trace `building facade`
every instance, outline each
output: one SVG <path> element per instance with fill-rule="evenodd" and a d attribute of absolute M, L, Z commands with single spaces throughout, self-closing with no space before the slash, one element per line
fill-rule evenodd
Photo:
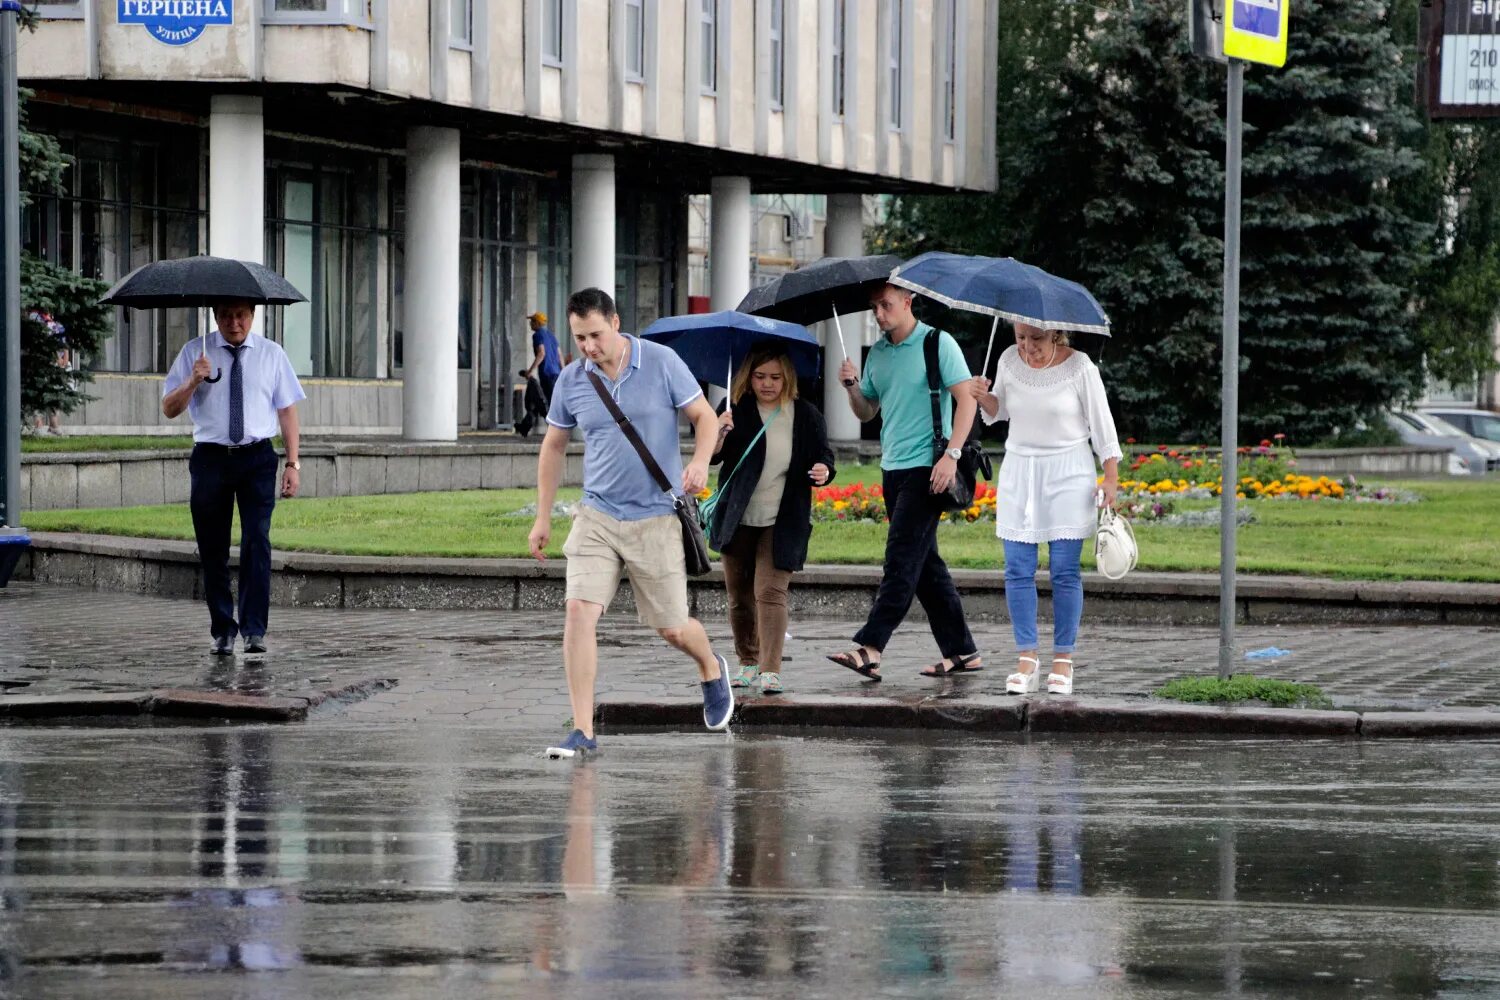
<path fill-rule="evenodd" d="M 985 0 L 74 0 L 41 4 L 38 30 L 23 36 L 19 54 L 31 128 L 57 136 L 74 160 L 61 193 L 34 192 L 23 235 L 31 251 L 110 282 L 149 261 L 206 252 L 269 263 L 308 295 L 308 303 L 266 310 L 258 329 L 284 346 L 318 403 L 303 419 L 315 433 L 398 433 L 415 440 L 451 440 L 462 429 L 508 426 L 516 371 L 530 361 L 526 315 L 541 309 L 566 336 L 562 307 L 570 290 L 594 284 L 615 291 L 627 330 L 686 309 L 699 284 L 713 308 L 732 308 L 756 279 L 823 253 L 861 253 L 865 196 L 904 191 L 993 190 L 996 16 Z M 191 310 L 118 311 L 116 333 L 90 365 L 99 373 L 92 402 L 73 424 L 95 430 L 160 430 L 157 377 L 207 320 Z M 781 238 L 786 254 L 758 250 Z"/>

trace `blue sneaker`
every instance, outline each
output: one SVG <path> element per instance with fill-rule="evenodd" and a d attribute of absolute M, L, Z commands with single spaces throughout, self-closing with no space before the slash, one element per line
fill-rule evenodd
<path fill-rule="evenodd" d="M 727 663 L 724 657 L 716 654 L 721 676 L 717 680 L 701 682 L 703 693 L 703 713 L 705 726 L 712 731 L 722 731 L 727 730 L 735 705 Z"/>
<path fill-rule="evenodd" d="M 598 748 L 597 739 L 586 737 L 580 729 L 575 729 L 558 745 L 548 747 L 545 752 L 549 759 L 571 758 L 582 755 L 597 752 Z"/>

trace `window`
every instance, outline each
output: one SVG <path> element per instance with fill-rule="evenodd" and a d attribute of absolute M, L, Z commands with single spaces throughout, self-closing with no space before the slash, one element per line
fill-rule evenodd
<path fill-rule="evenodd" d="M 105 135 L 78 134 L 51 118 L 46 105 L 34 104 L 28 108 L 32 128 L 55 135 L 73 161 L 58 192 L 33 192 L 21 218 L 21 245 L 37 256 L 86 276 L 112 283 L 136 267 L 156 260 L 182 258 L 201 252 L 200 233 L 206 232 L 206 214 L 201 204 L 198 173 L 200 149 L 198 129 L 157 125 L 141 119 L 112 119 Z M 99 354 L 82 360 L 89 370 L 162 373 L 187 341 L 203 332 L 198 309 L 137 310 L 118 308 L 113 311 L 117 331 L 105 341 Z"/>
<path fill-rule="evenodd" d="M 945 46 L 942 70 L 944 139 L 952 142 L 956 135 L 957 27 L 958 7 L 957 0 L 945 0 L 947 32 L 944 39 Z"/>
<path fill-rule="evenodd" d="M 369 24 L 368 0 L 265 0 L 267 22 L 338 23 Z"/>
<path fill-rule="evenodd" d="M 563 63 L 564 0 L 543 0 L 542 51 L 543 64 L 560 67 Z"/>
<path fill-rule="evenodd" d="M 769 29 L 770 61 L 770 95 L 772 107 L 779 109 L 783 106 L 785 69 L 784 22 L 784 0 L 770 0 L 770 24 Z"/>
<path fill-rule="evenodd" d="M 718 61 L 717 38 L 716 0 L 700 0 L 700 77 L 702 93 L 713 95 L 717 93 L 717 65 Z"/>
<path fill-rule="evenodd" d="M 902 128 L 902 54 L 903 0 L 889 0 L 887 7 L 889 21 L 887 26 L 889 42 L 888 65 L 889 127 L 898 130 Z"/>
<path fill-rule="evenodd" d="M 449 0 L 450 6 L 450 44 L 462 47 L 469 47 L 472 43 L 472 0 Z"/>
<path fill-rule="evenodd" d="M 380 156 L 282 140 L 268 140 L 266 185 L 267 262 L 307 295 L 309 301 L 266 311 L 266 334 L 282 345 L 297 373 L 302 376 L 367 378 L 377 376 L 380 320 L 381 247 L 388 246 L 393 234 L 379 224 Z"/>
<path fill-rule="evenodd" d="M 833 0 L 832 53 L 832 113 L 837 118 L 842 118 L 845 112 L 845 90 L 846 0 Z"/>
<path fill-rule="evenodd" d="M 626 79 L 631 82 L 644 82 L 645 34 L 645 23 L 644 0 L 625 0 L 624 10 L 625 62 Z"/>

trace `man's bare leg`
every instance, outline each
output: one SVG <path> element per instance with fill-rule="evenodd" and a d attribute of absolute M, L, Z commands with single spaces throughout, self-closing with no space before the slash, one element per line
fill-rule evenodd
<path fill-rule="evenodd" d="M 720 675 L 719 663 L 713 652 L 705 630 L 698 620 L 690 618 L 682 627 L 658 629 L 659 634 L 673 647 L 687 654 L 695 660 L 702 681 L 716 680 Z"/>
<path fill-rule="evenodd" d="M 604 609 L 602 605 L 577 599 L 569 599 L 566 603 L 566 610 L 563 653 L 575 728 L 580 729 L 587 738 L 593 738 L 595 684 L 597 669 L 597 640 L 596 627 Z"/>

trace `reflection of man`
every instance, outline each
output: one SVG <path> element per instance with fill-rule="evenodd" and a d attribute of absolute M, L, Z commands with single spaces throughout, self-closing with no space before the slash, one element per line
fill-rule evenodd
<path fill-rule="evenodd" d="M 702 685 L 705 727 L 718 732 L 728 728 L 734 705 L 725 659 L 715 654 L 702 624 L 690 616 L 683 543 L 673 495 L 662 491 L 602 399 L 594 378 L 623 413 L 670 483 L 679 482 L 683 493 L 695 494 L 706 485 L 709 458 L 718 439 L 718 420 L 684 361 L 668 348 L 622 333 L 613 298 L 592 287 L 571 295 L 567 318 L 582 360 L 568 366 L 558 381 L 539 455 L 537 515 L 529 536 L 530 552 L 541 561 L 551 537 L 551 517 L 572 427 L 581 427 L 584 437 L 583 498 L 576 508 L 566 544 L 566 604 L 563 653 L 575 728 L 560 744 L 546 748 L 549 757 L 568 758 L 598 749 L 593 730 L 598 621 L 613 598 L 623 571 L 629 574 L 640 620 L 696 662 Z M 678 412 L 686 415 L 696 430 L 693 460 L 683 469 L 678 432 Z"/>
<path fill-rule="evenodd" d="M 306 396 L 285 353 L 278 344 L 250 332 L 255 306 L 246 300 L 217 304 L 214 314 L 218 329 L 207 337 L 206 350 L 191 340 L 181 351 L 165 379 L 162 407 L 164 415 L 173 419 L 186 409 L 193 421 L 195 443 L 190 460 L 190 506 L 204 580 L 205 599 L 211 616 L 212 653 L 232 656 L 236 634 L 243 635 L 246 654 L 264 654 L 269 611 L 271 572 L 270 521 L 275 504 L 278 457 L 271 440 L 279 430 L 285 444 L 287 461 L 280 491 L 283 498 L 296 496 L 300 482 L 298 403 Z M 241 518 L 238 619 L 230 590 L 228 556 L 231 527 L 236 504 Z M 223 379 L 207 381 L 217 367 Z"/>
<path fill-rule="evenodd" d="M 533 361 L 524 373 L 527 378 L 536 377 L 540 383 L 548 405 L 550 405 L 553 389 L 562 368 L 558 342 L 555 336 L 546 325 L 547 317 L 545 313 L 536 312 L 529 317 L 528 322 L 532 332 L 531 340 L 534 352 Z"/>

